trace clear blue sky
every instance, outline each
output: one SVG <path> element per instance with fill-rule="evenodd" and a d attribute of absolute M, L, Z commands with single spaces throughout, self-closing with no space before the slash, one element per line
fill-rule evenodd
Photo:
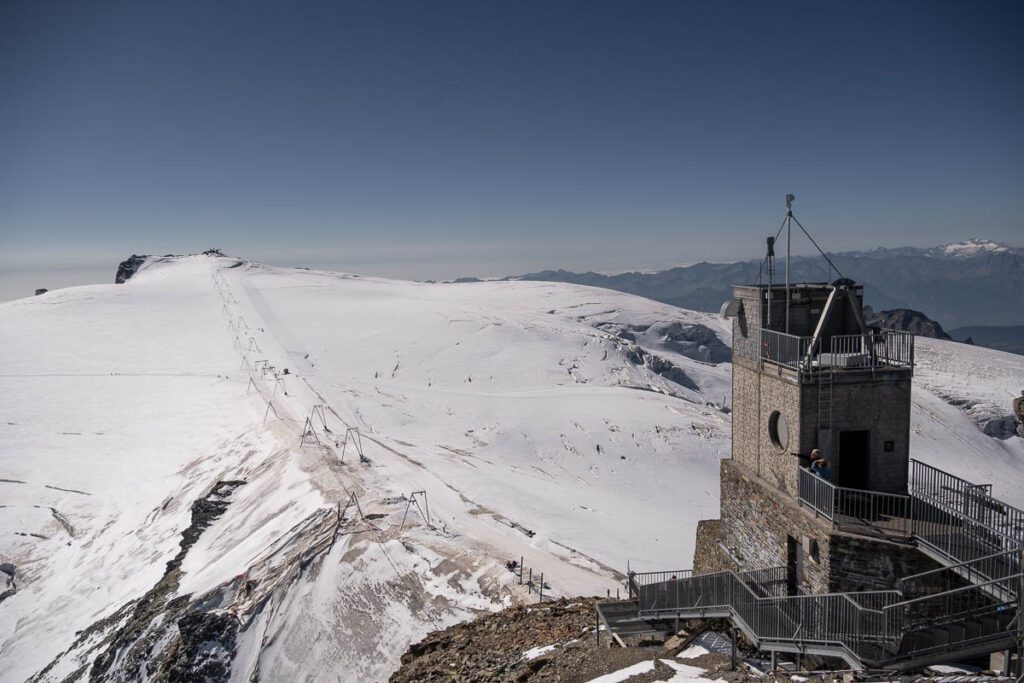
<path fill-rule="evenodd" d="M 759 256 L 763 237 L 782 220 L 784 193 L 796 193 L 798 215 L 829 249 L 935 244 L 979 235 L 1020 245 L 1024 239 L 1024 66 L 1022 2 L 422 2 L 192 2 L 8 0 L 0 5 L 0 272 L 38 282 L 43 271 L 96 272 L 107 281 L 117 261 L 131 253 L 189 252 L 215 245 L 234 254 L 286 265 L 309 265 L 412 278 L 510 274 L 543 268 L 626 269 Z"/>

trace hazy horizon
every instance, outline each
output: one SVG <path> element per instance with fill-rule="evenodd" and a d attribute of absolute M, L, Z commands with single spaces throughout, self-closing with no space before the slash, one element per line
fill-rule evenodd
<path fill-rule="evenodd" d="M 977 236 L 1010 243 L 1024 234 L 1024 55 L 1017 46 L 1024 4 L 928 1 L 835 3 L 659 2 L 373 3 L 306 2 L 295 8 L 270 2 L 90 3 L 13 1 L 0 8 L 0 300 L 57 283 L 110 280 L 117 263 L 133 252 L 182 253 L 213 247 L 275 265 L 312 265 L 408 279 L 498 276 L 552 268 L 604 271 L 661 269 L 686 262 L 755 259 L 784 214 L 784 195 L 795 193 L 797 215 L 828 251 L 889 246 L 930 246 Z"/>
<path fill-rule="evenodd" d="M 763 236 L 752 236 L 750 255 L 734 259 L 703 257 L 697 253 L 685 260 L 597 266 L 587 264 L 586 259 L 568 256 L 565 262 L 548 264 L 545 258 L 532 260 L 527 254 L 522 257 L 523 267 L 508 271 L 491 271 L 463 272 L 461 258 L 448 261 L 432 259 L 419 271 L 414 261 L 425 251 L 422 245 L 409 247 L 406 251 L 389 254 L 386 260 L 381 253 L 362 251 L 362 260 L 315 253 L 285 255 L 266 253 L 253 255 L 216 245 L 185 251 L 154 250 L 143 255 L 180 255 L 200 253 L 208 248 L 219 248 L 227 255 L 274 266 L 287 267 L 306 267 L 320 270 L 348 272 L 366 276 L 405 280 L 453 280 L 460 277 L 499 278 L 549 270 L 611 274 L 630 272 L 651 272 L 689 266 L 700 262 L 729 263 L 759 259 L 763 256 L 754 250 L 762 246 Z M 93 260 L 77 262 L 26 264 L 11 264 L 0 268 L 0 302 L 33 296 L 36 288 L 56 289 L 75 286 L 113 283 L 119 263 L 138 251 L 122 254 L 96 255 Z M 805 238 L 794 236 L 794 256 L 812 256 L 817 253 Z M 917 247 L 929 248 L 940 244 L 911 244 L 872 245 L 843 251 L 859 251 L 880 248 Z M 496 262 L 507 263 L 508 256 L 507 249 L 499 253 L 475 256 L 477 263 Z M 1016 248 L 1024 247 L 1022 242 L 1004 242 Z M 986 239 L 984 235 L 973 235 L 958 241 L 974 238 Z M 529 267 L 530 263 L 546 264 Z"/>

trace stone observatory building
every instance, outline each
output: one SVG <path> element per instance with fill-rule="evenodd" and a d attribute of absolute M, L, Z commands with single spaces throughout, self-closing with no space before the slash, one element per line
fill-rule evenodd
<path fill-rule="evenodd" d="M 925 556 L 907 550 L 902 542 L 900 496 L 907 493 L 913 348 L 913 335 L 868 329 L 863 318 L 863 287 L 842 279 L 830 284 L 800 284 L 789 287 L 789 294 L 767 285 L 736 285 L 727 311 L 733 326 L 733 419 L 732 458 L 721 463 L 721 520 L 701 523 L 694 570 L 700 572 L 786 566 L 789 586 L 796 592 L 816 593 L 891 588 L 897 578 L 937 566 Z M 868 539 L 837 531 L 834 521 L 800 504 L 801 496 L 813 500 L 831 494 L 831 483 L 851 491 L 840 503 L 847 527 L 868 511 L 876 524 L 885 514 L 895 517 L 891 534 L 882 526 Z M 811 471 L 812 454 L 827 461 L 826 477 Z"/>
<path fill-rule="evenodd" d="M 596 614 L 615 643 L 649 632 L 677 632 L 681 620 L 699 618 L 727 619 L 754 648 L 773 655 L 788 653 L 838 659 L 853 669 L 910 670 L 932 664 L 968 660 L 999 652 L 1001 667 L 1024 672 L 1024 619 L 1020 618 L 1019 597 L 1024 590 L 1024 512 L 993 497 L 991 485 L 970 482 L 909 457 L 914 335 L 865 324 L 862 286 L 842 276 L 830 282 L 772 285 L 773 238 L 768 238 L 768 284 L 736 285 L 722 313 L 732 321 L 733 347 L 732 457 L 720 463 L 720 518 L 699 523 L 693 569 L 627 573 L 628 600 L 599 602 Z"/>

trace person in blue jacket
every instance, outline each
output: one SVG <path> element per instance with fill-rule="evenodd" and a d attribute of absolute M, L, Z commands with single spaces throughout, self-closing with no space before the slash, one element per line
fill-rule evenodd
<path fill-rule="evenodd" d="M 826 481 L 830 481 L 830 470 L 828 462 L 824 457 L 821 457 L 819 449 L 814 449 L 811 454 L 811 460 L 812 460 L 810 468 L 812 472 Z"/>

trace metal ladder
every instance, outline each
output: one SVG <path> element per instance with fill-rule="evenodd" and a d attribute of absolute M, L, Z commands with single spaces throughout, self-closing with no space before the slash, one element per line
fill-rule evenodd
<path fill-rule="evenodd" d="M 832 434 L 832 415 L 834 368 L 830 367 L 827 371 L 819 368 L 818 377 L 818 446 L 825 456 L 832 457 L 834 444 Z"/>

